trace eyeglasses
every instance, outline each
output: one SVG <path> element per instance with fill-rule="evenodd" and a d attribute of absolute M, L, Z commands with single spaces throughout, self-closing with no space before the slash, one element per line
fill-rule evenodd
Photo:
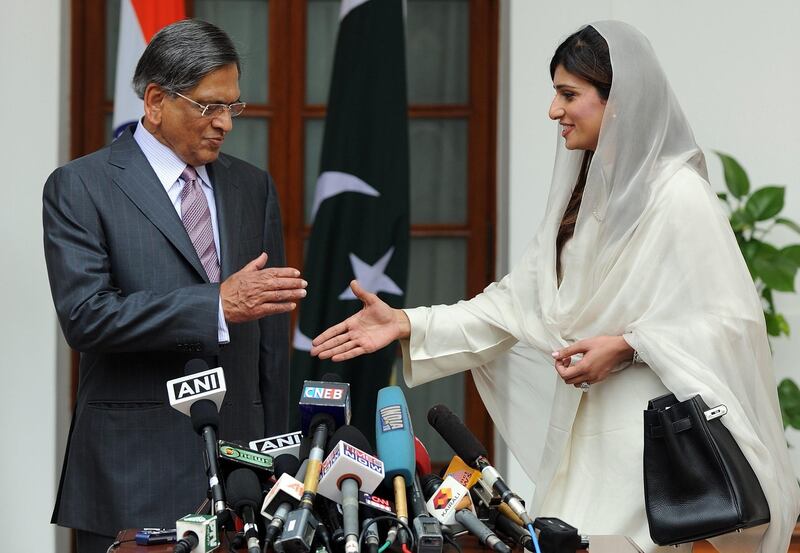
<path fill-rule="evenodd" d="M 190 102 L 199 108 L 200 108 L 202 117 L 215 118 L 221 116 L 226 109 L 229 112 L 231 117 L 236 117 L 241 114 L 246 106 L 246 103 L 240 102 L 229 104 L 214 103 L 205 105 L 199 103 L 177 92 L 173 92 L 178 96 Z"/>

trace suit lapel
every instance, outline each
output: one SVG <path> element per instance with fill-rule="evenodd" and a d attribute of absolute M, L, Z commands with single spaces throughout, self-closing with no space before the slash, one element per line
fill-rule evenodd
<path fill-rule="evenodd" d="M 220 155 L 217 161 L 207 166 L 213 187 L 217 209 L 217 217 L 220 240 L 221 279 L 223 280 L 240 268 L 233 266 L 238 257 L 238 246 L 240 242 L 241 226 L 241 191 L 231 171 L 230 162 L 224 155 Z"/>
<path fill-rule="evenodd" d="M 158 228 L 203 279 L 207 283 L 208 278 L 191 241 L 164 188 L 136 142 L 131 131 L 127 129 L 111 146 L 109 163 L 121 169 L 114 178 L 115 183 L 153 224 Z"/>

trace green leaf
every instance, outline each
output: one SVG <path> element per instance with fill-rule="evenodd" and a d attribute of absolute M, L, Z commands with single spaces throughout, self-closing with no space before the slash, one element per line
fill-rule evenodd
<path fill-rule="evenodd" d="M 777 389 L 784 426 L 790 426 L 800 430 L 800 390 L 794 381 L 790 379 L 783 379 L 779 384 Z"/>
<path fill-rule="evenodd" d="M 739 209 L 730 214 L 730 224 L 735 232 L 744 230 L 752 227 L 755 223 L 755 221 L 750 213 L 743 209 Z"/>
<path fill-rule="evenodd" d="M 748 199 L 745 205 L 745 209 L 755 221 L 764 221 L 776 216 L 784 208 L 784 200 L 785 188 L 778 186 L 762 187 L 753 193 Z"/>
<path fill-rule="evenodd" d="M 779 255 L 787 259 L 793 263 L 800 268 L 800 245 L 791 245 L 786 247 L 785 247 L 779 251 Z"/>
<path fill-rule="evenodd" d="M 789 336 L 790 330 L 788 323 L 783 316 L 784 315 L 765 312 L 765 319 L 768 335 L 777 337 L 783 335 Z"/>
<path fill-rule="evenodd" d="M 715 152 L 721 159 L 723 166 L 725 179 L 727 188 L 735 197 L 739 199 L 748 194 L 750 186 L 748 177 L 742 166 L 732 157 L 720 152 Z"/>
<path fill-rule="evenodd" d="M 739 247 L 742 251 L 742 255 L 752 278 L 757 279 L 758 275 L 755 268 L 755 261 L 759 251 L 763 248 L 769 249 L 770 246 L 754 238 L 750 240 L 743 240 L 739 242 Z"/>
<path fill-rule="evenodd" d="M 777 223 L 785 226 L 793 230 L 798 233 L 800 233 L 800 225 L 791 220 L 784 218 L 778 218 L 774 221 Z"/>
<path fill-rule="evenodd" d="M 752 268 L 756 275 L 763 281 L 765 285 L 775 290 L 787 292 L 794 292 L 794 281 L 798 266 L 792 261 L 782 255 L 780 251 L 768 244 L 760 242 L 752 258 Z"/>
<path fill-rule="evenodd" d="M 728 197 L 727 193 L 723 192 L 720 192 L 716 194 L 720 200 L 727 202 L 728 198 Z"/>
<path fill-rule="evenodd" d="M 761 293 L 762 297 L 766 300 L 769 306 L 769 313 L 774 314 L 775 312 L 775 307 L 773 298 L 772 289 L 768 287 L 764 287 Z M 766 315 L 766 310 L 765 313 Z"/>

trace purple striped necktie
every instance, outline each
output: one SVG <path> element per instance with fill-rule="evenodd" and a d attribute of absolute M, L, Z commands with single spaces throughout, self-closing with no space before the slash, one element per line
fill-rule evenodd
<path fill-rule="evenodd" d="M 220 282 L 220 269 L 214 239 L 211 216 L 206 197 L 201 187 L 196 170 L 188 164 L 180 176 L 185 182 L 180 194 L 181 204 L 181 218 L 193 245 L 205 270 L 210 282 Z"/>

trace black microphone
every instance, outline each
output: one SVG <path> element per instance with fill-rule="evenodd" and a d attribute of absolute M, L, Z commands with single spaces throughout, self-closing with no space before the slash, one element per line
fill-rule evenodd
<path fill-rule="evenodd" d="M 496 536 L 493 531 L 486 526 L 469 508 L 469 494 L 464 497 L 465 506 L 461 504 L 455 506 L 455 521 L 459 523 L 463 526 L 471 533 L 476 536 L 483 545 L 491 548 L 498 553 L 511 553 L 511 549 Z M 439 495 L 450 496 L 445 489 L 447 486 L 440 476 L 433 474 L 428 474 L 421 479 L 423 490 L 427 498 L 430 498 Z"/>
<path fill-rule="evenodd" d="M 168 381 L 167 388 L 171 406 L 191 417 L 193 428 L 203 438 L 205 447 L 204 454 L 206 470 L 212 497 L 213 512 L 224 519 L 225 510 L 225 497 L 219 477 L 219 469 L 217 461 L 217 432 L 219 424 L 218 411 L 226 390 L 223 371 L 220 367 L 209 370 L 207 363 L 201 359 L 192 359 L 185 364 L 185 371 L 186 376 Z"/>
<path fill-rule="evenodd" d="M 428 413 L 428 422 L 442 437 L 455 452 L 460 457 L 469 465 L 481 471 L 482 477 L 499 495 L 501 499 L 523 522 L 526 526 L 532 522 L 520 498 L 511 491 L 498 472 L 488 461 L 486 449 L 474 435 L 448 407 L 440 404 L 431 408 Z"/>
<path fill-rule="evenodd" d="M 498 513 L 495 519 L 495 529 L 512 540 L 516 544 L 530 551 L 535 551 L 535 547 L 532 539 L 529 533 L 504 514 Z"/>
<path fill-rule="evenodd" d="M 259 537 L 255 517 L 255 512 L 261 500 L 261 487 L 257 474 L 250 468 L 237 468 L 230 473 L 226 481 L 226 487 L 228 494 L 228 501 L 244 523 L 244 536 L 247 541 L 248 553 L 260 553 Z"/>
<path fill-rule="evenodd" d="M 315 414 L 311 419 L 307 435 L 311 435 L 311 446 L 304 481 L 304 491 L 298 508 L 289 513 L 282 536 L 279 540 L 275 541 L 275 549 L 281 553 L 285 551 L 289 553 L 308 553 L 311 549 L 314 537 L 319 523 L 313 512 L 313 506 L 316 495 L 324 449 L 329 434 L 335 430 L 336 424 L 333 415 L 323 411 Z"/>

